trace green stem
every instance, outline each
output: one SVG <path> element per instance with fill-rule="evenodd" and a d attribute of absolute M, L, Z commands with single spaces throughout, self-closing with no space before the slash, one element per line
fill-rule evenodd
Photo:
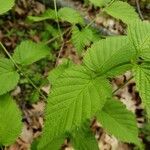
<path fill-rule="evenodd" d="M 128 80 L 124 81 L 126 82 L 120 86 L 115 90 L 112 92 L 113 95 L 119 90 L 125 86 L 125 85 L 135 77 L 131 76 Z"/>
<path fill-rule="evenodd" d="M 58 28 L 59 32 L 62 42 L 63 42 L 63 35 L 62 35 L 59 22 L 58 15 L 57 7 L 56 0 L 52 0 L 54 1 L 54 6 L 56 18 Z"/>
<path fill-rule="evenodd" d="M 22 71 L 22 70 L 18 65 L 10 54 L 7 50 L 0 41 L 0 45 L 4 51 L 10 59 L 17 69 L 21 74 L 22 75 L 27 79 L 30 83 L 39 93 L 44 99 L 45 101 L 46 99 L 45 95 L 40 91 L 40 90 L 33 82 L 28 76 L 29 75 L 27 75 L 23 72 Z"/>

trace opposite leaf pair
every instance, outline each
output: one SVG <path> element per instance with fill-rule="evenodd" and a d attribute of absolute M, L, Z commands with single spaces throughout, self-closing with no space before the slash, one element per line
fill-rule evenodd
<path fill-rule="evenodd" d="M 49 97 L 46 112 L 46 120 L 42 138 L 39 145 L 39 149 L 43 149 L 45 146 L 52 145 L 50 146 L 57 144 L 53 141 L 59 137 L 64 137 L 67 131 L 71 134 L 76 128 L 80 129 L 83 123 L 87 120 L 97 116 L 105 129 L 112 134 L 121 140 L 125 142 L 134 143 L 139 145 L 138 132 L 134 115 L 130 112 L 119 102 L 114 101 L 112 97 L 112 91 L 111 87 L 107 78 L 110 78 L 121 74 L 128 70 L 132 70 L 136 65 L 140 66 L 144 65 L 145 60 L 143 57 L 141 63 L 138 62 L 143 53 L 139 53 L 139 49 L 144 49 L 149 47 L 149 36 L 150 30 L 145 30 L 150 28 L 149 24 L 142 22 L 138 22 L 135 24 L 130 24 L 128 28 L 128 36 L 116 37 L 107 38 L 93 44 L 91 48 L 87 50 L 87 52 L 83 60 L 83 65 L 78 66 L 74 66 L 69 69 L 64 69 L 64 71 L 57 79 L 53 84 L 52 91 Z M 138 32 L 138 29 L 141 29 L 145 32 Z M 112 126 L 108 126 L 112 123 L 117 130 Z M 149 99 L 147 99 L 142 102 L 149 101 Z M 137 78 L 135 82 L 139 82 Z M 150 82 L 139 81 L 146 83 Z M 134 76 L 138 75 L 135 71 L 136 75 Z"/>

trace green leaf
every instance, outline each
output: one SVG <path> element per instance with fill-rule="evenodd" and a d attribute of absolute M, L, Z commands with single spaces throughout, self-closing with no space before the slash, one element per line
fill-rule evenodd
<path fill-rule="evenodd" d="M 17 138 L 21 134 L 22 124 L 21 119 L 22 121 L 21 113 L 17 106 L 13 100 L 9 95 L 2 95 L 4 96 L 0 96 L 0 145 L 4 145 L 6 146 L 12 144 Z"/>
<path fill-rule="evenodd" d="M 128 29 L 128 35 L 130 40 L 133 45 L 134 49 L 139 53 L 143 53 L 141 52 L 144 51 L 144 50 L 149 48 L 150 50 L 150 23 L 146 22 L 138 21 L 137 22 L 129 24 Z"/>
<path fill-rule="evenodd" d="M 0 0 L 0 15 L 7 12 L 8 11 L 14 6 L 15 2 L 15 0 Z"/>
<path fill-rule="evenodd" d="M 50 9 L 47 9 L 42 15 L 38 16 L 28 16 L 28 18 L 29 20 L 34 22 L 38 22 L 51 19 L 53 20 L 56 19 L 56 15 L 54 10 Z"/>
<path fill-rule="evenodd" d="M 54 85 L 48 101 L 46 112 L 46 120 L 44 129 L 43 134 L 44 139 L 40 141 L 42 141 L 41 147 L 45 147 L 47 143 L 58 137 L 68 131 L 72 130 L 76 127 L 81 125 L 85 120 L 93 116 L 96 112 L 102 108 L 105 103 L 106 99 L 111 96 L 111 88 L 109 84 L 106 79 L 101 77 L 101 78 L 97 77 L 92 73 L 81 66 L 77 67 L 74 67 L 65 71 L 65 73 L 58 79 L 57 80 Z"/>
<path fill-rule="evenodd" d="M 16 71 L 14 66 L 10 60 L 5 58 L 0 58 L 0 95 L 4 94 L 10 91 L 15 88 L 15 87 L 17 84 L 19 79 L 19 75 Z"/>
<path fill-rule="evenodd" d="M 100 7 L 104 6 L 112 0 L 89 0 L 90 2 L 96 6 Z"/>
<path fill-rule="evenodd" d="M 71 38 L 72 42 L 76 49 L 79 54 L 81 54 L 81 53 L 84 49 L 85 47 L 90 45 L 92 41 L 93 42 L 96 41 L 95 36 L 96 35 L 91 29 L 87 28 L 81 29 L 81 30 L 76 26 L 74 26 L 72 32 L 72 36 Z"/>
<path fill-rule="evenodd" d="M 59 9 L 58 14 L 59 18 L 63 21 L 66 21 L 72 24 L 76 24 L 79 23 L 83 24 L 83 22 L 84 22 L 82 17 L 81 17 L 80 13 L 79 13 L 75 10 L 71 8 L 67 7 L 62 7 L 64 8 Z"/>
<path fill-rule="evenodd" d="M 33 63 L 49 55 L 50 54 L 50 50 L 49 47 L 43 44 L 39 43 L 35 43 L 31 41 L 23 41 L 15 50 L 13 55 L 13 59 L 19 64 L 23 65 L 23 66 L 32 64 Z"/>
<path fill-rule="evenodd" d="M 55 84 L 55 80 L 56 82 L 58 78 L 68 69 L 74 65 L 72 61 L 68 60 L 64 60 L 64 62 L 49 72 L 48 78 L 49 82 L 53 85 L 54 82 Z"/>
<path fill-rule="evenodd" d="M 138 132 L 138 130 L 135 117 L 133 113 L 127 110 L 125 106 L 120 102 L 116 100 L 110 99 L 105 104 L 105 105 L 101 111 L 97 114 L 98 119 L 102 125 L 108 132 L 109 133 L 113 135 L 117 138 L 124 142 L 134 143 L 138 145 L 139 145 Z"/>
<path fill-rule="evenodd" d="M 132 22 L 136 22 L 134 21 L 139 20 L 139 17 L 137 13 L 135 12 L 134 7 L 130 6 L 127 2 L 117 1 L 114 2 L 110 5 L 108 7 L 104 8 L 104 11 L 108 13 L 110 15 L 117 19 L 119 19 L 123 21 L 123 22 L 128 24 L 128 23 Z"/>
<path fill-rule="evenodd" d="M 74 150 L 99 150 L 98 143 L 96 140 L 95 136 L 92 132 L 89 126 L 90 124 L 90 122 L 88 121 L 84 123 L 81 127 L 76 129 L 76 130 L 72 132 L 71 137 L 71 143 L 72 143 L 74 148 L 76 149 Z"/>
<path fill-rule="evenodd" d="M 60 150 L 62 145 L 63 145 L 63 144 L 65 140 L 65 135 L 64 135 L 57 137 L 52 140 L 51 141 L 49 137 L 42 136 L 42 139 L 40 139 L 38 145 L 37 146 L 37 150 L 47 150 L 45 149 L 49 148 L 49 150 Z"/>
<path fill-rule="evenodd" d="M 101 40 L 100 41 L 93 44 L 91 48 L 89 48 L 84 58 L 84 63 L 88 68 L 97 73 L 101 75 L 105 74 L 107 76 L 113 76 L 118 75 L 130 69 L 131 67 L 130 60 L 135 56 L 135 52 L 130 48 L 130 45 L 127 37 L 125 36 L 116 36 L 118 37 L 113 37 Z"/>
<path fill-rule="evenodd" d="M 136 83 L 136 87 L 139 92 L 140 96 L 142 99 L 143 104 L 147 111 L 149 119 L 150 117 L 150 64 L 148 64 L 144 63 L 140 65 L 136 65 L 133 67 L 133 71 Z"/>

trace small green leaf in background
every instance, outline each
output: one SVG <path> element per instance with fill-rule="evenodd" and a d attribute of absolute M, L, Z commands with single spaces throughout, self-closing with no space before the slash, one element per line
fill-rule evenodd
<path fill-rule="evenodd" d="M 84 124 L 80 126 L 82 127 L 75 129 L 77 130 L 72 131 L 71 136 L 71 144 L 74 146 L 72 147 L 76 149 L 74 150 L 99 150 L 98 143 L 96 140 L 94 133 L 93 134 L 90 128 L 90 122 L 88 121 L 84 123 L 82 123 Z"/>
<path fill-rule="evenodd" d="M 73 28 L 72 35 L 71 39 L 73 44 L 75 47 L 79 55 L 80 54 L 81 54 L 86 46 L 90 46 L 91 42 L 94 42 L 100 39 L 100 38 L 95 39 L 96 35 L 96 33 L 89 28 L 84 28 L 80 30 L 77 26 L 74 26 Z"/>
<path fill-rule="evenodd" d="M 49 82 L 53 85 L 54 82 L 57 81 L 57 80 L 65 71 L 66 70 L 73 66 L 74 65 L 72 61 L 70 60 L 68 60 L 64 59 L 62 63 L 55 68 L 49 72 L 48 78 Z"/>
<path fill-rule="evenodd" d="M 40 96 L 39 92 L 35 90 L 35 91 L 32 92 L 29 100 L 30 103 L 35 103 L 39 101 L 40 100 Z"/>
<path fill-rule="evenodd" d="M 33 63 L 51 54 L 50 49 L 49 47 L 41 43 L 35 43 L 31 41 L 22 41 L 20 45 L 16 48 L 13 55 L 13 59 L 19 64 L 23 65 L 23 66 L 32 64 Z"/>
<path fill-rule="evenodd" d="M 38 22 L 50 19 L 54 20 L 55 18 L 56 20 L 56 15 L 54 10 L 50 9 L 47 9 L 44 13 L 39 16 L 28 16 L 28 18 L 29 20 L 34 22 Z"/>
<path fill-rule="evenodd" d="M 90 2 L 96 6 L 100 7 L 104 6 L 112 0 L 89 0 Z"/>
<path fill-rule="evenodd" d="M 44 141 L 46 145 L 46 141 L 49 142 L 66 132 L 73 130 L 76 126 L 78 127 L 86 120 L 94 116 L 95 113 L 103 107 L 106 101 L 107 97 L 111 97 L 111 91 L 112 91 L 111 87 L 109 83 L 105 78 L 101 77 L 96 77 L 94 73 L 92 73 L 84 68 L 83 66 L 76 66 L 69 69 L 68 69 L 58 78 L 53 87 L 49 97 L 47 106 L 46 111 L 46 118 L 43 134 L 43 139 L 41 139 L 41 143 Z M 42 143 L 41 147 L 45 146 Z"/>
<path fill-rule="evenodd" d="M 120 140 L 124 142 L 133 143 L 139 145 L 140 145 L 139 143 L 138 134 L 138 130 L 136 120 L 134 114 L 126 109 L 125 105 L 123 104 L 119 101 L 113 99 L 109 99 L 105 104 L 105 105 L 102 110 L 98 113 L 97 117 L 101 124 L 102 124 L 103 128 L 105 128 L 107 132 L 113 135 Z"/>
<path fill-rule="evenodd" d="M 80 14 L 80 13 L 73 9 L 68 7 L 64 7 L 64 8 L 59 9 L 58 14 L 59 17 L 62 21 L 66 21 L 72 24 L 77 24 L 78 23 L 83 24 L 84 23 L 83 19 Z"/>
<path fill-rule="evenodd" d="M 7 12 L 8 11 L 14 6 L 15 2 L 15 0 L 0 0 L 0 15 Z"/>
<path fill-rule="evenodd" d="M 10 91 L 15 88 L 15 87 L 17 84 L 19 79 L 19 75 L 15 69 L 15 68 L 13 64 L 11 61 L 11 60 L 4 58 L 0 58 L 0 95 L 4 94 Z"/>
<path fill-rule="evenodd" d="M 104 8 L 104 11 L 115 18 L 118 19 L 122 20 L 123 22 L 129 24 L 127 23 L 136 22 L 134 21 L 139 20 L 139 16 L 138 15 L 135 11 L 134 7 L 130 6 L 127 2 L 117 1 L 114 2 L 110 5 L 108 7 Z"/>
<path fill-rule="evenodd" d="M 4 145 L 7 146 L 14 143 L 16 139 L 20 136 L 22 127 L 22 121 L 21 113 L 18 107 L 13 99 L 8 95 L 4 95 L 0 96 L 0 145 Z"/>
<path fill-rule="evenodd" d="M 125 36 L 118 36 L 116 37 L 112 37 L 101 40 L 95 43 L 88 49 L 86 54 L 84 57 L 84 64 L 91 70 L 101 75 L 114 76 L 119 75 L 132 68 L 130 63 L 131 59 L 135 56 L 135 52 L 130 49 L 129 41 L 127 37 Z"/>

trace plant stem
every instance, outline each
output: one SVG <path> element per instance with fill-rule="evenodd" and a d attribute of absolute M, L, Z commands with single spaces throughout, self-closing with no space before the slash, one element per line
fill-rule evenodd
<path fill-rule="evenodd" d="M 45 95 L 40 91 L 40 90 L 33 82 L 28 76 L 28 75 L 23 72 L 22 71 L 21 69 L 18 65 L 10 54 L 7 50 L 0 41 L 0 45 L 4 51 L 10 59 L 20 73 L 22 75 L 27 79 L 30 83 L 39 93 L 44 99 L 45 101 L 46 99 Z"/>
<path fill-rule="evenodd" d="M 142 21 L 143 19 L 144 21 L 144 18 L 141 11 L 139 3 L 139 0 L 135 0 L 137 8 L 137 10 Z"/>
<path fill-rule="evenodd" d="M 49 44 L 54 41 L 61 36 L 59 35 L 56 36 L 45 42 L 45 44 Z M 71 28 L 69 28 L 65 30 L 62 34 L 62 35 L 66 34 L 70 29 L 71 31 Z"/>
<path fill-rule="evenodd" d="M 133 77 L 132 75 L 129 79 L 124 82 L 124 84 L 123 84 L 117 88 L 117 89 L 112 92 L 113 95 L 119 90 L 124 87 L 127 83 L 133 79 Z"/>
<path fill-rule="evenodd" d="M 59 21 L 58 16 L 57 5 L 56 0 L 52 0 L 54 1 L 54 5 L 56 18 L 58 28 L 59 32 L 62 42 L 63 42 L 63 36 L 61 32 Z"/>

